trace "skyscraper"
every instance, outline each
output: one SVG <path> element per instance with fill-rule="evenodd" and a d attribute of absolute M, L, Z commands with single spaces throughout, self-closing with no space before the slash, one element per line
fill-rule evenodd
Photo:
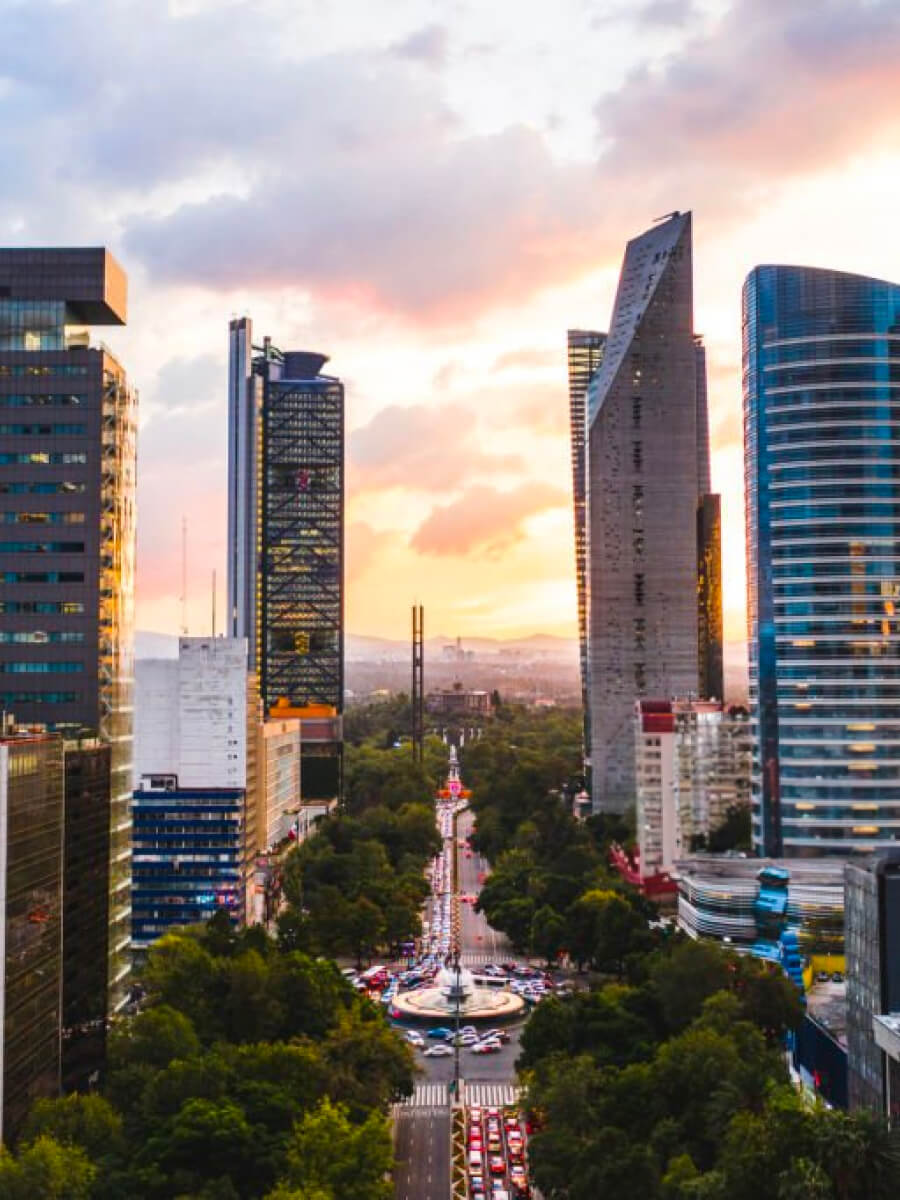
<path fill-rule="evenodd" d="M 265 713 L 291 710 L 295 716 L 335 717 L 332 741 L 303 740 L 303 794 L 309 799 L 340 790 L 339 718 L 343 708 L 344 587 L 344 390 L 340 379 L 321 373 L 327 357 L 315 353 L 278 350 L 267 337 L 261 347 L 253 346 L 249 320 L 232 321 L 229 378 L 229 605 L 233 635 L 253 638 L 251 658 L 257 674 Z"/>
<path fill-rule="evenodd" d="M 573 482 L 574 527 L 580 670 L 584 727 L 583 738 L 586 787 L 590 787 L 591 756 L 590 747 L 588 622 L 586 481 L 586 402 L 588 386 L 602 359 L 606 333 L 582 330 L 568 330 L 567 353 L 569 390 L 571 455 Z"/>
<path fill-rule="evenodd" d="M 53 1097 L 59 1090 L 61 1065 L 62 867 L 63 848 L 63 742 L 57 735 L 31 735 L 6 737 L 0 731 L 0 1136 L 8 1145 L 14 1139 L 32 1103 L 39 1097 Z"/>
<path fill-rule="evenodd" d="M 691 215 L 676 213 L 628 243 L 603 358 L 588 387 L 586 496 L 589 687 L 593 810 L 622 811 L 635 799 L 633 705 L 641 697 L 696 696 L 716 668 L 700 661 L 698 584 L 698 511 L 709 484 L 705 359 L 693 328 Z"/>
<path fill-rule="evenodd" d="M 123 369 L 106 347 L 91 347 L 88 326 L 125 324 L 127 277 L 105 249 L 0 249 L 0 520 L 7 532 L 0 542 L 0 703 L 24 724 L 39 723 L 68 735 L 95 734 L 110 746 L 109 852 L 104 877 L 109 902 L 108 973 L 110 1012 L 124 1004 L 130 957 L 130 797 L 131 793 L 136 404 Z"/>
<path fill-rule="evenodd" d="M 750 700 L 754 726 L 753 827 L 755 845 L 765 854 L 791 856 L 865 852 L 896 841 L 900 828 L 900 574 L 897 551 L 900 534 L 900 431 L 900 285 L 823 269 L 767 265 L 750 272 L 743 291 L 744 416 Z"/>

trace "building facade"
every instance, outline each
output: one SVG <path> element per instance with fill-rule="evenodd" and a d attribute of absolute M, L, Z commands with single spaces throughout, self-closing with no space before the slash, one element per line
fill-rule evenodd
<path fill-rule="evenodd" d="M 637 795 L 637 834 L 641 882 L 665 875 L 672 876 L 676 861 L 706 843 L 708 837 L 723 825 L 731 809 L 749 807 L 751 751 L 749 722 L 745 709 L 724 707 L 719 701 L 674 700 L 638 701 L 635 705 L 635 768 Z"/>
<path fill-rule="evenodd" d="M 885 282 L 821 269 L 772 265 L 758 267 L 747 277 L 743 294 L 745 472 L 750 690 L 756 756 L 753 775 L 754 843 L 761 852 L 789 856 L 867 853 L 896 841 L 900 827 L 900 582 L 895 551 L 900 530 L 900 486 L 896 478 L 900 446 L 900 287 Z"/>
<path fill-rule="evenodd" d="M 176 775 L 158 774 L 144 777 L 134 794 L 133 907 L 133 937 L 136 950 L 143 950 L 173 928 L 203 922 L 220 909 L 227 912 L 235 925 L 242 923 L 245 903 L 243 823 L 247 793 L 241 788 L 209 787 L 181 787 Z"/>
<path fill-rule="evenodd" d="M 845 864 L 845 939 L 847 994 L 848 1080 L 850 1108 L 866 1108 L 888 1116 L 894 1124 L 900 1117 L 900 848 L 894 848 L 872 860 Z"/>
<path fill-rule="evenodd" d="M 55 1096 L 60 1088 L 61 1060 L 62 897 L 64 808 L 63 743 L 59 735 L 25 735 L 0 738 L 0 973 L 0 1137 L 8 1144 L 15 1136 L 35 1099 Z"/>
<path fill-rule="evenodd" d="M 586 485 L 589 690 L 592 798 L 595 811 L 622 811 L 634 801 L 633 705 L 635 698 L 657 695 L 696 695 L 704 685 L 700 659 L 698 595 L 698 511 L 708 479 L 708 428 L 703 355 L 693 328 L 691 214 L 676 214 L 628 243 L 603 358 L 588 387 Z"/>
<path fill-rule="evenodd" d="M 296 720 L 269 720 L 259 725 L 258 738 L 257 769 L 259 773 L 257 823 L 261 851 L 270 851 L 285 841 L 294 830 L 301 808 L 301 786 L 300 773 L 301 751 L 301 722 Z"/>
<path fill-rule="evenodd" d="M 252 637 L 251 662 L 259 677 L 260 692 L 266 712 L 281 702 L 298 711 L 327 705 L 339 719 L 344 707 L 344 388 L 339 379 L 321 373 L 327 357 L 313 353 L 278 350 L 267 337 L 261 346 L 253 346 L 250 321 L 231 322 L 231 353 L 229 371 L 229 605 L 234 635 Z M 317 753 L 303 779 L 303 793 L 338 796 L 341 788 L 341 741 L 339 735 L 332 754 Z"/>
<path fill-rule="evenodd" d="M 130 810 L 132 755 L 133 624 L 135 530 L 136 402 L 122 367 L 107 348 L 91 346 L 89 326 L 125 324 L 127 282 L 122 269 L 104 249 L 1 249 L 0 256 L 0 517 L 4 532 L 0 542 L 0 704 L 25 725 L 36 723 L 67 734 L 94 733 L 111 746 L 111 783 L 107 814 L 110 840 L 106 876 L 110 925 L 107 970 L 111 1014 L 126 1002 L 129 966 Z"/>
<path fill-rule="evenodd" d="M 98 739 L 84 738 L 65 742 L 65 818 L 63 878 L 62 1079 L 64 1091 L 87 1091 L 94 1084 L 106 1058 L 106 965 L 109 955 L 109 892 L 105 885 L 111 835 L 108 818 L 111 780 L 111 747 Z"/>
<path fill-rule="evenodd" d="M 584 722 L 584 760 L 586 784 L 590 788 L 591 755 L 590 750 L 590 694 L 589 690 L 587 542 L 586 481 L 586 407 L 588 386 L 602 360 L 606 333 L 584 330 L 569 330 L 567 336 L 567 357 L 569 398 L 571 458 L 573 485 L 573 504 L 580 673 Z"/>

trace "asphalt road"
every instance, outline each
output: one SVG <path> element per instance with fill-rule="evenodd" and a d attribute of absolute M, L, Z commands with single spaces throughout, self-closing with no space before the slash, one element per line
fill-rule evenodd
<path fill-rule="evenodd" d="M 450 1110 L 430 1107 L 410 1107 L 397 1110 L 396 1141 L 395 1200 L 450 1200 Z M 490 927 L 483 916 L 474 912 L 471 904 L 460 904 L 460 947 L 463 964 L 477 972 L 479 963 L 470 960 L 500 961 L 513 955 L 506 938 Z M 460 1075 L 468 1083 L 512 1084 L 516 1081 L 514 1064 L 519 1052 L 519 1038 L 525 1019 L 505 1026 L 512 1038 L 497 1054 L 476 1056 L 467 1048 L 460 1049 Z M 473 852 L 468 858 L 464 849 L 457 847 L 460 894 L 477 895 L 481 886 L 480 878 L 489 870 L 488 863 Z M 414 1054 L 422 1072 L 421 1083 L 449 1083 L 454 1077 L 454 1057 L 425 1058 L 420 1049 Z M 465 838 L 471 830 L 474 818 L 466 811 L 458 820 L 458 838 Z"/>
<path fill-rule="evenodd" d="M 397 1164 L 395 1171 L 395 1200 L 448 1200 L 450 1191 L 450 1147 L 451 1125 L 450 1109 L 402 1109 L 397 1117 L 395 1140 L 395 1153 Z"/>

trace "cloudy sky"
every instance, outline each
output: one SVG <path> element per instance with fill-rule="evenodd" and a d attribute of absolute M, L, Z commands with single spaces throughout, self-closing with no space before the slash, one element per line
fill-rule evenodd
<path fill-rule="evenodd" d="M 130 276 L 130 325 L 104 332 L 141 391 L 138 626 L 147 630 L 178 630 L 182 516 L 189 518 L 189 625 L 207 629 L 211 570 L 224 575 L 225 360 L 228 318 L 245 313 L 281 347 L 320 349 L 348 386 L 349 620 L 351 632 L 405 637 L 410 602 L 423 602 L 430 633 L 508 635 L 575 632 L 564 342 L 567 327 L 607 328 L 624 242 L 672 208 L 694 211 L 696 326 L 709 348 L 714 483 L 724 496 L 726 634 L 743 637 L 744 597 L 740 422 L 740 287 L 747 270 L 764 260 L 798 262 L 900 279 L 900 3 L 878 0 L 443 0 L 0 0 L 0 244 L 108 244 Z"/>

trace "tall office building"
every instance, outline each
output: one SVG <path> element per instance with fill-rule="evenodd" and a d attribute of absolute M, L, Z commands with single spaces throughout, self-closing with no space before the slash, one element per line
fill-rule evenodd
<path fill-rule="evenodd" d="M 126 277 L 105 249 L 0 249 L 0 520 L 6 531 L 0 544 L 0 704 L 24 724 L 38 723 L 68 734 L 94 733 L 110 746 L 109 851 L 105 869 L 109 925 L 107 975 L 110 1013 L 125 1002 L 130 958 L 130 798 L 131 794 L 136 403 L 123 369 L 107 348 L 90 346 L 89 325 L 124 325 L 126 317 Z"/>
<path fill-rule="evenodd" d="M 567 356 L 569 391 L 571 455 L 573 484 L 574 525 L 580 672 L 584 728 L 583 743 L 586 786 L 590 787 L 591 767 L 589 697 L 587 546 L 586 482 L 586 403 L 588 386 L 602 359 L 606 333 L 582 330 L 569 330 L 567 338 Z"/>
<path fill-rule="evenodd" d="M 62 898 L 63 820 L 63 742 L 56 735 L 28 735 L 5 737 L 0 732 L 0 1137 L 8 1144 L 13 1140 L 35 1099 L 57 1095 L 60 1085 L 61 1053 Z"/>
<path fill-rule="evenodd" d="M 339 379 L 321 373 L 327 357 L 313 353 L 277 350 L 267 337 L 260 348 L 253 345 L 249 319 L 231 322 L 229 381 L 229 513 L 228 588 L 232 635 L 253 638 L 252 656 L 265 711 L 277 714 L 276 705 L 301 715 L 334 716 L 333 739 L 325 744 L 304 741 L 303 796 L 338 795 L 340 788 L 340 717 L 343 707 L 344 586 L 344 387 Z"/>
<path fill-rule="evenodd" d="M 895 841 L 900 831 L 900 579 L 896 554 L 900 531 L 900 425 L 900 285 L 822 269 L 769 265 L 751 271 L 743 291 L 744 417 L 750 698 L 754 727 L 753 828 L 755 845 L 764 853 L 789 857 L 867 852 Z"/>
<path fill-rule="evenodd" d="M 677 213 L 628 243 L 603 358 L 588 387 L 586 468 L 588 638 L 593 810 L 622 811 L 635 800 L 633 709 L 635 699 L 657 695 L 697 696 L 716 675 L 715 663 L 700 661 L 701 596 L 698 603 L 699 517 L 709 479 L 705 360 L 693 327 L 691 215 Z M 714 659 L 716 649 L 711 638 L 707 653 Z"/>

